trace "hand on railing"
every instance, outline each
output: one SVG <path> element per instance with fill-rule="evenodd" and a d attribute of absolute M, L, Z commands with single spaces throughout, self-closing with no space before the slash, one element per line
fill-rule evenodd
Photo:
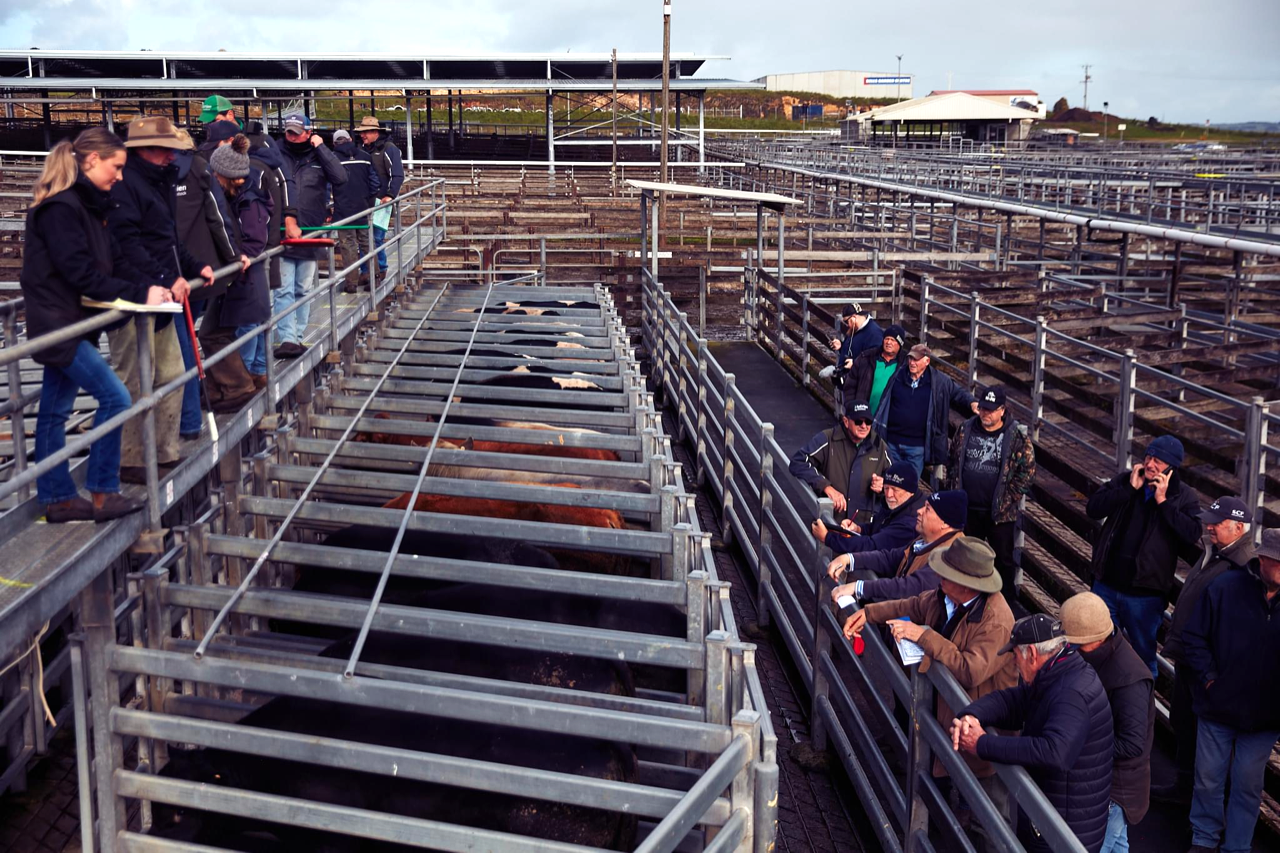
<path fill-rule="evenodd" d="M 833 486 L 829 486 L 824 489 L 824 493 L 832 500 L 834 510 L 841 513 L 845 512 L 847 508 L 847 499 L 840 491 Z"/>
<path fill-rule="evenodd" d="M 828 577 L 833 581 L 838 583 L 841 577 L 850 567 L 852 563 L 852 554 L 845 554 L 837 555 L 828 565 L 827 570 Z M 833 592 L 833 601 L 835 597 Z"/>
<path fill-rule="evenodd" d="M 847 619 L 842 627 L 842 632 L 844 637 L 849 640 L 860 638 L 861 634 L 867 623 L 866 610 L 860 609 L 855 612 Z"/>
<path fill-rule="evenodd" d="M 979 721 L 971 715 L 964 715 L 966 717 L 953 719 L 951 734 L 954 749 L 958 752 L 963 752 L 977 756 L 977 742 L 985 733 Z"/>

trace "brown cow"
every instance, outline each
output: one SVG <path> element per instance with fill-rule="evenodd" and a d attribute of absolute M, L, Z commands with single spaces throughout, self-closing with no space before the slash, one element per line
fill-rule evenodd
<path fill-rule="evenodd" d="M 441 438 L 437 446 L 447 449 L 463 449 L 484 452 L 504 453 L 601 461 L 620 461 L 616 452 L 604 449 L 568 447 L 557 444 L 550 439 L 542 443 L 526 443 L 467 439 L 464 443 Z M 425 447 L 430 445 L 431 437 L 383 433 L 361 433 L 356 440 L 384 444 Z M 537 431 L 551 431 L 564 432 L 567 428 L 536 423 L 514 422 L 501 422 L 501 426 Z M 392 419 L 392 414 L 380 412 L 374 415 L 374 419 Z"/>

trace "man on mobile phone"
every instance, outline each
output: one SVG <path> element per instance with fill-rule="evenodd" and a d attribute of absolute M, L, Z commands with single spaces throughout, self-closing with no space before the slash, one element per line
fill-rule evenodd
<path fill-rule="evenodd" d="M 1093 591 L 1106 601 L 1116 625 L 1126 633 L 1136 651 L 1156 676 L 1156 635 L 1171 592 L 1178 558 L 1185 555 L 1193 564 L 1200 554 L 1197 545 L 1201 534 L 1200 509 L 1196 493 L 1182 482 L 1177 472 L 1184 460 L 1184 447 L 1177 438 L 1165 434 L 1150 442 L 1143 461 L 1113 478 L 1090 497 L 1086 509 L 1089 518 L 1105 520 L 1092 552 Z"/>

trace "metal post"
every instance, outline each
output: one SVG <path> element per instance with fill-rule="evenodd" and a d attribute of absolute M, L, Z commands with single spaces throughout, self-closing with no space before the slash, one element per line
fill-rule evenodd
<path fill-rule="evenodd" d="M 1136 384 L 1135 352 L 1131 349 L 1125 349 L 1121 360 L 1119 379 L 1119 390 L 1116 401 L 1115 426 L 1116 461 L 1117 469 L 1121 471 L 1129 469 L 1132 463 L 1133 422 L 1135 399 L 1134 389 Z"/>
<path fill-rule="evenodd" d="M 760 498 L 757 509 L 757 539 L 755 545 L 757 561 L 756 573 L 757 579 L 757 596 L 756 607 L 758 623 L 762 629 L 769 625 L 768 599 L 767 592 L 771 587 L 771 568 L 766 555 L 770 552 L 772 537 L 768 519 L 772 509 L 772 493 L 769 486 L 769 480 L 773 474 L 773 461 L 768 447 L 773 438 L 774 428 L 773 423 L 762 423 L 761 428 L 761 437 L 759 447 L 759 460 L 758 483 Z"/>
<path fill-rule="evenodd" d="M 611 186 L 615 194 L 617 190 L 616 179 L 616 173 L 618 161 L 617 128 L 618 98 L 617 84 L 618 76 L 617 49 L 613 48 L 612 53 L 612 116 L 611 121 L 612 129 L 611 133 L 612 137 Z"/>
<path fill-rule="evenodd" d="M 777 276 L 780 290 L 785 281 L 785 213 L 781 210 L 777 211 L 778 225 L 778 241 L 777 258 L 778 262 L 777 271 Z"/>
<path fill-rule="evenodd" d="M 658 277 L 659 226 L 659 213 L 661 202 L 661 194 L 650 207 L 650 228 L 651 254 L 650 259 L 652 275 L 656 281 Z"/>
<path fill-rule="evenodd" d="M 919 334 L 919 342 L 927 345 L 928 331 L 928 316 L 929 290 L 932 283 L 930 278 L 926 277 L 921 278 L 920 293 L 920 311 Z"/>
<path fill-rule="evenodd" d="M 979 327 L 981 300 L 977 291 L 970 291 L 970 321 L 968 361 L 969 387 L 971 391 L 977 386 L 978 368 L 978 353 Z"/>
<path fill-rule="evenodd" d="M 142 437 L 143 445 L 143 461 L 146 471 L 146 486 L 148 502 L 149 529 L 156 530 L 160 529 L 162 508 L 160 504 L 156 442 L 155 409 L 154 405 L 143 413 Z M 134 319 L 138 355 L 139 385 L 139 400 L 151 395 L 154 389 L 153 356 L 153 315 L 142 313 Z"/>
<path fill-rule="evenodd" d="M 650 199 L 650 194 L 648 190 L 642 191 L 640 199 L 641 217 L 641 235 L 639 253 L 639 265 L 642 270 L 647 265 L 649 216 L 648 211 Z"/>
<path fill-rule="evenodd" d="M 11 414 L 11 433 L 14 444 L 14 476 L 19 475 L 26 469 L 28 464 L 25 440 L 25 424 L 24 407 L 18 404 Z M 22 397 L 21 373 L 19 360 L 14 360 L 7 365 L 8 384 L 10 401 Z M 9 347 L 16 346 L 18 342 L 16 326 L 16 312 L 10 311 L 4 318 L 4 346 Z M 23 485 L 18 492 L 18 501 L 24 501 L 30 497 L 30 485 Z"/>
<path fill-rule="evenodd" d="M 697 374 L 698 380 L 695 437 L 695 482 L 701 488 L 705 483 L 706 432 L 707 414 L 706 410 L 707 394 L 707 374 L 708 358 L 707 341 L 700 335 L 698 340 L 697 365 Z"/>
<path fill-rule="evenodd" d="M 330 347 L 331 351 L 336 351 L 338 347 L 337 333 L 336 310 L 335 263 L 335 247 L 331 245 L 327 248 L 328 278 L 329 328 Z M 344 254 L 344 267 L 347 259 Z"/>
<path fill-rule="evenodd" d="M 70 638 L 70 666 L 72 678 L 72 697 L 77 766 L 78 794 L 80 810 L 80 833 L 82 853 L 93 853 L 96 849 L 94 830 L 95 819 L 93 805 L 91 770 L 89 751 L 88 699 L 85 682 L 83 651 L 84 636 L 77 633 Z"/>
<path fill-rule="evenodd" d="M 707 266 L 702 264 L 699 268 L 698 318 L 698 333 L 699 337 L 705 336 L 706 318 L 707 284 Z"/>
<path fill-rule="evenodd" d="M 123 768 L 123 745 L 120 737 L 111 732 L 110 710 L 118 705 L 119 685 L 115 675 L 108 667 L 108 650 L 115 642 L 114 602 L 110 569 L 100 573 L 81 593 L 81 620 L 85 631 L 94 751 L 93 769 L 97 790 L 99 845 L 103 851 L 116 850 L 117 833 L 127 827 L 124 799 L 115 795 L 114 772 Z M 82 814 L 82 819 L 93 820 L 91 815 Z"/>
<path fill-rule="evenodd" d="M 555 175 L 555 164 L 554 109 L 553 93 L 548 89 L 545 99 L 546 119 L 546 131 L 548 151 L 548 174 Z"/>
<path fill-rule="evenodd" d="M 909 811 L 903 846 L 904 853 L 914 853 L 927 848 L 920 844 L 920 839 L 927 836 L 929 821 L 929 813 L 921 793 L 924 781 L 930 774 L 930 750 L 917 721 L 923 717 L 934 715 L 933 689 L 928 680 L 919 673 L 919 663 L 911 667 L 910 683 L 912 692 L 911 723 L 909 727 L 906 796 Z"/>
<path fill-rule="evenodd" d="M 1045 369 L 1047 342 L 1047 324 L 1043 315 L 1037 315 L 1036 320 L 1032 371 L 1031 412 L 1031 437 L 1034 442 L 1038 442 L 1040 437 L 1040 429 L 1043 417 L 1043 404 Z"/>
<path fill-rule="evenodd" d="M 805 292 L 802 299 L 801 349 L 802 356 L 801 363 L 801 371 L 802 385 L 807 388 L 811 385 L 811 380 L 809 369 L 810 364 L 809 327 L 810 311 L 809 294 Z"/>
<path fill-rule="evenodd" d="M 414 161 L 413 123 L 412 118 L 412 101 L 411 97 L 406 96 L 405 101 L 406 129 L 406 151 L 409 161 Z"/>
<path fill-rule="evenodd" d="M 700 92 L 698 96 L 699 114 L 698 137 L 699 165 L 699 174 L 702 175 L 705 170 L 705 92 Z"/>
<path fill-rule="evenodd" d="M 1262 396 L 1254 396 L 1246 413 L 1241 465 L 1241 494 L 1256 519 L 1261 519 L 1264 497 L 1266 454 L 1263 447 L 1268 437 L 1267 415 L 1270 407 Z M 1263 525 L 1258 522 L 1255 526 L 1255 542 L 1260 534 Z"/>
<path fill-rule="evenodd" d="M 734 509 L 733 493 L 731 487 L 734 470 L 732 456 L 735 439 L 735 434 L 732 426 L 735 416 L 735 404 L 733 394 L 736 379 L 734 373 L 726 373 L 724 395 L 723 440 L 721 448 L 722 468 L 721 474 L 722 492 L 722 513 L 721 518 L 722 538 L 726 545 L 731 542 L 733 534 L 731 520 Z"/>

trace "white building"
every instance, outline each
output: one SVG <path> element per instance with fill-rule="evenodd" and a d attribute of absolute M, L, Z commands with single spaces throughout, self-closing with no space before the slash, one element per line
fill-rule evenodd
<path fill-rule="evenodd" d="M 855 115 L 844 121 L 842 135 L 847 139 L 855 141 L 880 140 L 924 141 L 961 138 L 983 143 L 1003 144 L 1027 140 L 1033 123 L 1043 117 L 1034 105 L 1016 106 L 958 90 L 888 105 Z"/>
<path fill-rule="evenodd" d="M 891 100 L 911 98 L 913 77 L 909 74 L 899 75 L 893 72 L 833 70 L 769 75 L 757 78 L 753 82 L 765 84 L 768 91 L 798 91 L 819 93 L 835 98 L 871 98 Z"/>

